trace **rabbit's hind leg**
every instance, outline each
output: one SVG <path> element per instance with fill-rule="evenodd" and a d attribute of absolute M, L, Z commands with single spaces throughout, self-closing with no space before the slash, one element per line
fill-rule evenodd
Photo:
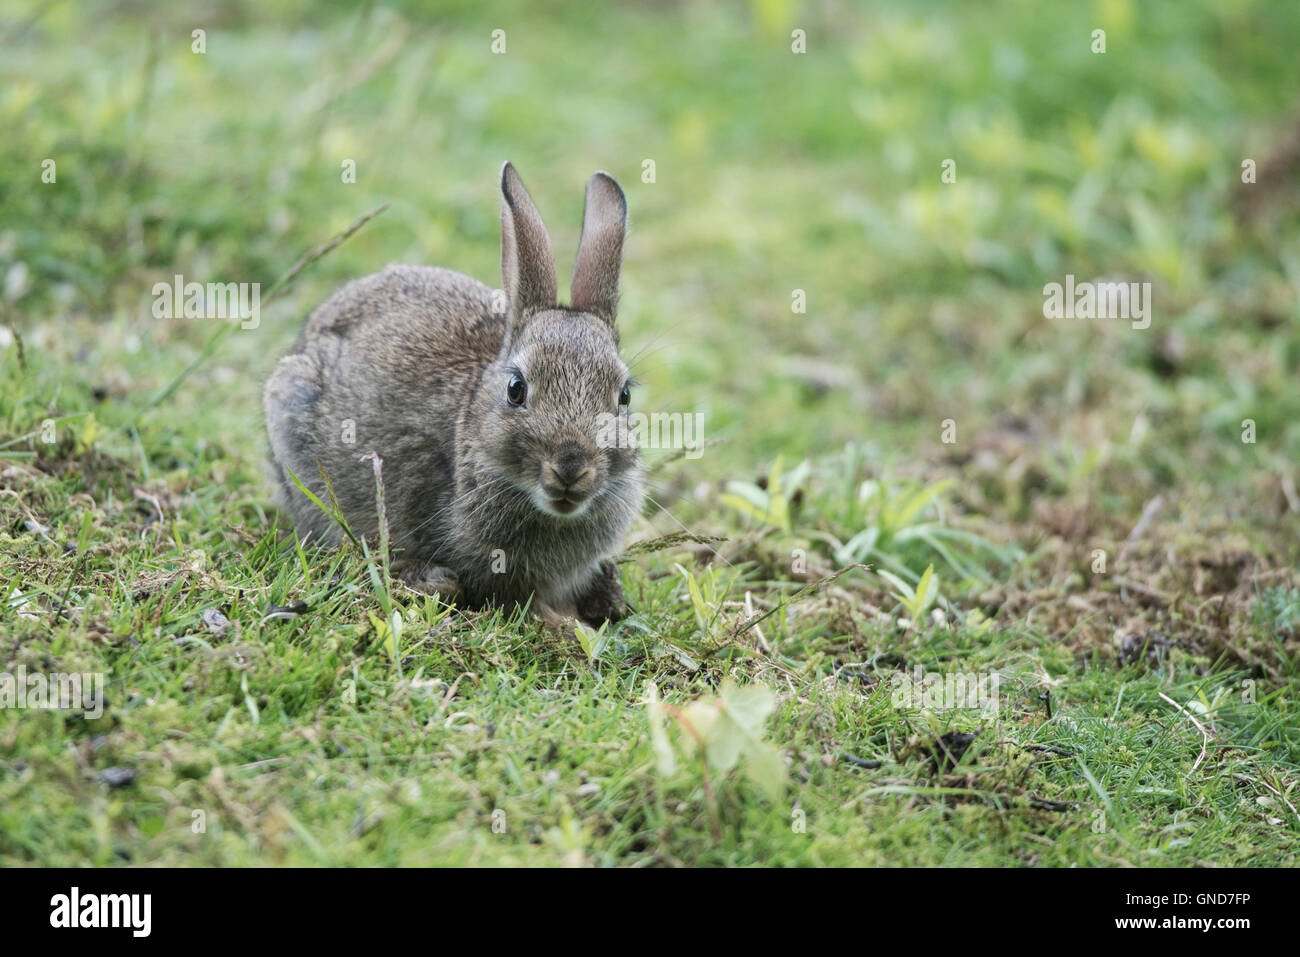
<path fill-rule="evenodd" d="M 337 543 L 340 535 L 333 522 L 298 490 L 289 472 L 319 496 L 325 493 L 319 475 L 319 446 L 316 429 L 320 391 L 317 365 L 308 355 L 291 353 L 278 363 L 264 390 L 263 401 L 266 427 L 271 453 L 271 473 L 276 482 L 278 503 L 292 515 L 300 537 L 311 537 L 318 542 Z"/>
<path fill-rule="evenodd" d="M 392 570 L 407 586 L 416 591 L 434 595 L 446 602 L 450 602 L 460 595 L 459 582 L 454 572 L 446 567 L 412 559 L 402 559 L 394 563 Z"/>

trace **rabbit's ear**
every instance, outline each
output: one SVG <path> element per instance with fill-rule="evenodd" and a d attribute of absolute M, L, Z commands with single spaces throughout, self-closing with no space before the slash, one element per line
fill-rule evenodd
<path fill-rule="evenodd" d="M 557 301 L 557 281 L 550 240 L 540 215 L 511 163 L 505 162 L 501 172 L 502 273 L 505 291 L 509 299 L 512 315 L 517 321 L 530 311 L 553 308 Z"/>
<path fill-rule="evenodd" d="M 626 200 L 620 187 L 608 173 L 599 170 L 589 179 L 586 189 L 582 233 L 571 285 L 572 308 L 599 315 L 612 325 L 616 317 L 622 249 L 626 230 Z"/>

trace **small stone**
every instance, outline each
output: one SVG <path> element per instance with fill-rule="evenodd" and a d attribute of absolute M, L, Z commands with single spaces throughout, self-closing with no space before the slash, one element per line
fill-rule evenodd
<path fill-rule="evenodd" d="M 127 786 L 134 782 L 138 775 L 137 769 L 114 766 L 105 769 L 99 773 L 97 780 L 111 788 L 119 788 Z"/>

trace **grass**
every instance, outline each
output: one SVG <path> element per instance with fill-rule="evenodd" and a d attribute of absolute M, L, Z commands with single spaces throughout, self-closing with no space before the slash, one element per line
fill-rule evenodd
<path fill-rule="evenodd" d="M 676 5 L 210 3 L 198 10 L 0 2 L 0 281 L 0 672 L 103 672 L 105 715 L 0 708 L 0 864 L 1272 865 L 1299 863 L 1300 424 L 1295 102 L 1300 65 L 1278 38 L 1298 34 L 1300 8 L 1259 3 L 931 4 L 739 3 Z M 375 552 L 300 549 L 268 502 L 260 386 L 309 310 L 341 282 L 396 261 L 440 263 L 494 283 L 499 273 L 495 171 L 507 157 L 518 166 L 551 229 L 561 274 L 572 266 L 585 176 L 605 167 L 625 185 L 632 219 L 620 320 L 643 411 L 704 412 L 707 447 L 698 459 L 651 451 L 652 496 L 621 566 L 636 615 L 602 634 L 564 640 L 509 612 L 464 613 L 390 583 Z M 679 750 L 671 773 L 659 769 L 646 698 L 650 682 L 675 710 L 720 694 L 726 680 L 776 693 L 761 739 L 778 750 L 787 778 L 776 800 L 742 766 L 725 773 Z M 276 284 L 305 255 L 387 201 L 392 206 L 282 284 L 256 330 L 152 316 L 151 287 L 172 278 Z M 1153 324 L 1044 318 L 1042 286 L 1068 274 L 1152 282 Z M 896 674 L 998 675 L 998 704 L 987 711 L 900 704 Z M 789 53 L 793 28 L 807 30 L 808 54 Z M 1258 183 L 1240 182 L 1244 158 L 1257 160 Z M 506 30 L 507 53 L 490 53 L 492 30 Z M 1108 52 L 1088 50 L 1101 26 Z"/>

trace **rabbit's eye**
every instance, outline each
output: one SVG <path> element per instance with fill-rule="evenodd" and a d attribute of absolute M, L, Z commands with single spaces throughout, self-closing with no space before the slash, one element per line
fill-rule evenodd
<path fill-rule="evenodd" d="M 521 376 L 517 374 L 512 374 L 509 380 L 507 388 L 507 398 L 512 405 L 518 406 L 522 405 L 525 400 L 527 393 L 527 385 Z"/>
<path fill-rule="evenodd" d="M 630 384 L 625 383 L 622 388 L 619 398 L 619 405 L 625 407 L 629 406 L 630 402 Z"/>

